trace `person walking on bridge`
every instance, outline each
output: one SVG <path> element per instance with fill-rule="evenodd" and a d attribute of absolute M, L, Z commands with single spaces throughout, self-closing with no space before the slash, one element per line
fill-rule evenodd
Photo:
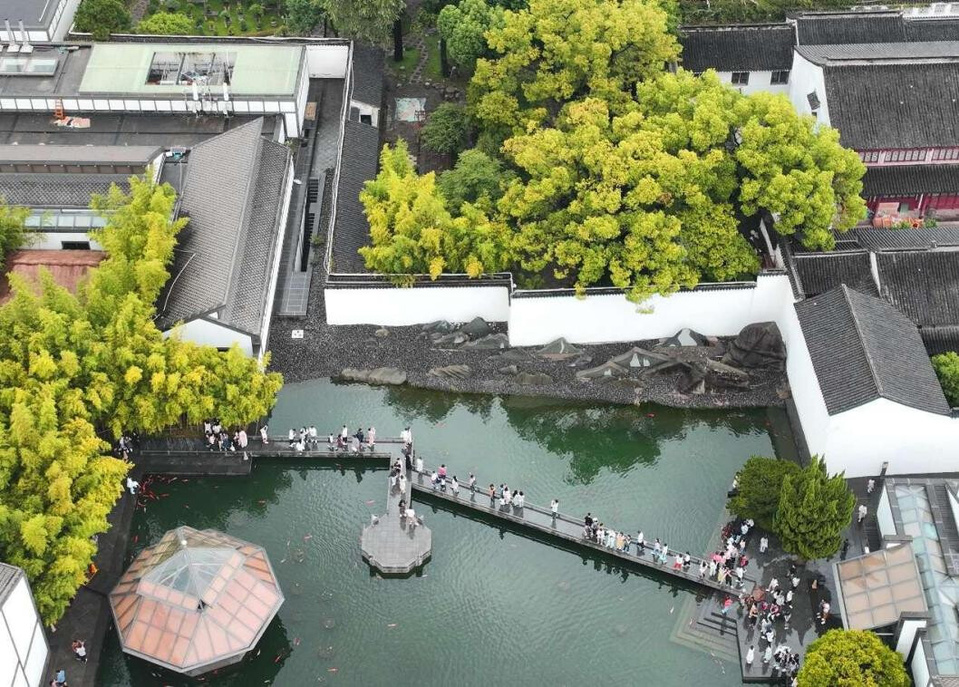
<path fill-rule="evenodd" d="M 455 475 L 453 475 L 451 483 L 451 491 L 454 497 L 458 498 L 459 492 L 459 484 Z"/>
<path fill-rule="evenodd" d="M 557 518 L 558 514 L 559 501 L 556 498 L 552 499 L 550 508 L 551 508 L 552 519 L 554 520 Z"/>

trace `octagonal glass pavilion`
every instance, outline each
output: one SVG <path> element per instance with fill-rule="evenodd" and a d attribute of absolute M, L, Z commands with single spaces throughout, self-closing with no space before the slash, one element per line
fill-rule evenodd
<path fill-rule="evenodd" d="M 260 547 L 214 530 L 199 530 L 182 526 L 166 533 L 157 544 L 142 550 L 110 593 L 110 606 L 124 651 L 174 671 L 194 676 L 238 662 L 255 646 L 285 600 L 265 551 Z"/>

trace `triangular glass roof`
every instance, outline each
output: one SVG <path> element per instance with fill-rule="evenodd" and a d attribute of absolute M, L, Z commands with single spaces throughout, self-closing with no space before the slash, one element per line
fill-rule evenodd
<path fill-rule="evenodd" d="M 232 559 L 236 553 L 235 549 L 204 547 L 191 548 L 185 546 L 141 577 L 141 583 L 148 582 L 175 590 L 202 600 L 211 583 L 219 574 L 224 565 Z"/>

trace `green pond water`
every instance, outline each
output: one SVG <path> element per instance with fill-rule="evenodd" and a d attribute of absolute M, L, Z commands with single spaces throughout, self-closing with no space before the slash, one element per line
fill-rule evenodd
<path fill-rule="evenodd" d="M 433 533 L 433 558 L 419 574 L 405 579 L 382 579 L 370 572 L 359 552 L 360 528 L 383 509 L 387 477 L 386 470 L 323 467 L 300 461 L 257 462 L 250 477 L 189 479 L 156 486 L 155 491 L 170 494 L 135 515 L 129 557 L 176 525 L 217 528 L 266 547 L 287 600 L 253 654 L 238 666 L 203 680 L 209 685 L 303 685 L 426 686 L 510 684 L 547 685 L 739 685 L 739 667 L 669 640 L 694 590 L 590 552 L 565 550 L 502 527 L 422 503 L 415 504 Z M 503 482 L 526 492 L 528 502 L 546 504 L 555 496 L 570 515 L 591 512 L 613 526 L 662 538 L 672 547 L 703 553 L 722 520 L 725 494 L 735 472 L 751 454 L 771 455 L 790 440 L 782 411 L 682 411 L 653 406 L 641 408 L 332 384 L 326 380 L 285 386 L 269 424 L 274 434 L 314 422 L 322 434 L 342 426 L 376 425 L 379 436 L 397 436 L 404 425 L 412 425 L 417 450 L 430 464 L 445 462 L 462 480 L 472 470 L 481 482 Z M 97 685 L 158 685 L 195 684 L 121 653 L 114 631 L 109 632 Z"/>

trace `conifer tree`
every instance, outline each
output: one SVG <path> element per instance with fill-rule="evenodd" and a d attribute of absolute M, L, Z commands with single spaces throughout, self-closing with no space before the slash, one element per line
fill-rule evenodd
<path fill-rule="evenodd" d="M 807 560 L 829 557 L 838 551 L 841 545 L 843 530 L 851 523 L 856 498 L 846 485 L 843 473 L 830 476 L 827 472 L 825 464 L 818 456 L 813 456 L 809 465 L 796 475 L 786 475 L 783 480 L 781 495 L 774 522 L 774 528 L 786 551 Z"/>

